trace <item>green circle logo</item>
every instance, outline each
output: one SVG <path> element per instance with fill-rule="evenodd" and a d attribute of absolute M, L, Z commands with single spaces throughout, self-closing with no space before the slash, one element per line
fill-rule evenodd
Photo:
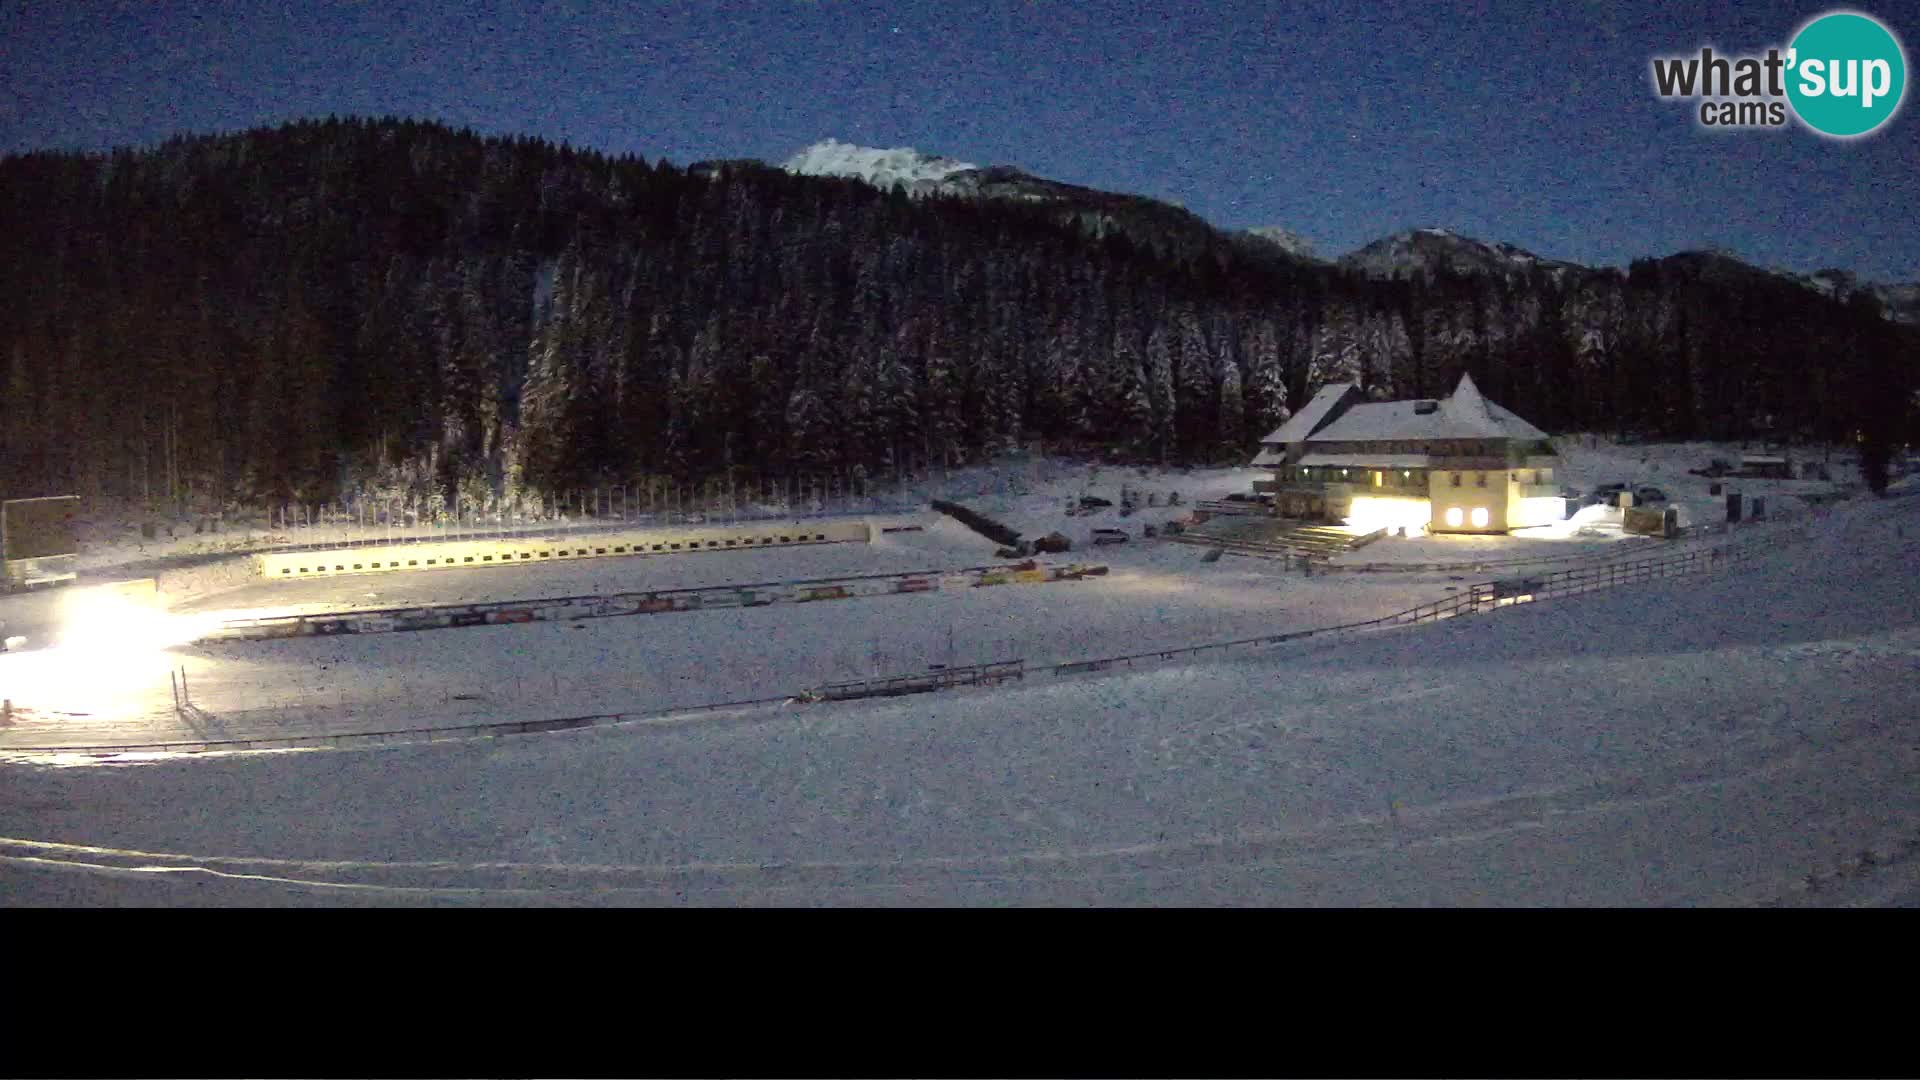
<path fill-rule="evenodd" d="M 1818 17 L 1803 27 L 1789 46 L 1787 96 L 1797 116 L 1816 132 L 1843 139 L 1866 134 L 1884 125 L 1897 111 L 1904 95 L 1906 68 L 1904 51 L 1890 30 L 1872 17 L 1852 12 L 1835 12 Z"/>

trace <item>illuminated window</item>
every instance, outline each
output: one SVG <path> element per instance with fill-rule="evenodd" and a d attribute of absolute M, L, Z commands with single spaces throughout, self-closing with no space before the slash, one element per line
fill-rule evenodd
<path fill-rule="evenodd" d="M 1488 525 L 1489 516 L 1486 508 L 1474 508 L 1471 512 L 1471 522 L 1473 527 L 1478 528 L 1484 528 Z"/>
<path fill-rule="evenodd" d="M 1463 522 L 1463 513 L 1460 507 L 1450 507 L 1445 514 L 1445 521 L 1448 526 L 1453 528 L 1457 528 L 1461 526 Z"/>
<path fill-rule="evenodd" d="M 1373 484 L 1375 487 L 1379 487 L 1383 485 L 1383 472 L 1376 470 L 1373 474 Z"/>

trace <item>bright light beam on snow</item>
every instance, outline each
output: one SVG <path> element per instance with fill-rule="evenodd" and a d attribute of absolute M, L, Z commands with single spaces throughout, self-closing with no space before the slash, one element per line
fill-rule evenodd
<path fill-rule="evenodd" d="M 169 616 L 151 600 L 151 582 L 144 596 L 138 587 L 112 586 L 73 589 L 61 599 L 59 630 L 51 647 L 0 655 L 0 686 L 16 707 L 54 713 L 97 715 L 146 711 L 157 693 L 164 700 L 166 678 L 175 663 L 166 650 L 194 639 L 202 629 L 200 618 Z"/>

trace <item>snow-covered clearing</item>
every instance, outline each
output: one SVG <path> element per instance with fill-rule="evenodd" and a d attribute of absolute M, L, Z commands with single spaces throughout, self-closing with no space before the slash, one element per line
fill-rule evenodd
<path fill-rule="evenodd" d="M 1601 436 L 1566 436 L 1555 440 L 1564 464 L 1556 473 L 1556 481 L 1589 490 L 1603 483 L 1627 483 L 1634 487 L 1650 484 L 1661 488 L 1693 523 L 1707 523 L 1724 519 L 1724 498 L 1709 494 L 1711 485 L 1720 483 L 1750 499 L 1764 497 L 1770 511 L 1799 512 L 1805 509 L 1807 496 L 1819 497 L 1863 490 L 1855 451 L 1806 447 L 1790 454 L 1796 471 L 1805 463 L 1826 466 L 1831 480 L 1724 477 L 1718 480 L 1691 474 L 1688 470 L 1705 467 L 1716 458 L 1738 465 L 1744 452 L 1760 453 L 1759 447 L 1744 451 L 1738 443 L 1618 443 Z"/>
<path fill-rule="evenodd" d="M 553 735 L 378 749 L 166 758 L 114 765 L 11 764 L 0 799 L 0 883 L 12 903 L 575 903 L 872 904 L 876 903 L 1555 904 L 1914 903 L 1920 807 L 1913 703 L 1920 677 L 1920 495 L 1849 505 L 1739 574 L 1680 579 L 1324 644 L 1309 642 L 1224 660 L 868 703 L 779 709 Z M 347 658 L 359 682 L 440 666 L 498 680 L 521 653 L 528 673 L 594 658 L 660 685 L 734 666 L 765 682 L 796 656 L 843 651 L 856 668 L 873 642 L 904 653 L 943 646 L 940 610 L 969 615 L 982 649 L 1023 621 L 1062 653 L 1174 629 L 1201 640 L 1242 611 L 1284 614 L 1253 578 L 1188 579 L 1158 595 L 1146 589 L 1170 547 L 1142 553 L 1130 580 L 974 590 L 969 594 L 611 620 L 603 628 L 502 627 L 313 643 L 369 650 Z M 1029 619 L 1056 597 L 1092 597 L 1085 618 Z M 269 653 L 247 663 L 296 668 L 327 657 Z M 922 543 L 972 543 L 936 529 Z M 1256 573 L 1225 560 L 1205 572 Z"/>
<path fill-rule="evenodd" d="M 1138 542 L 1073 555 L 1112 566 L 1105 578 L 802 604 L 408 633 L 307 638 L 175 648 L 162 657 L 121 660 L 117 679 L 78 681 L 61 650 L 0 659 L 0 671 L 16 672 L 15 704 L 38 711 L 0 736 L 0 748 L 33 742 L 98 745 L 200 738 L 209 734 L 172 716 L 169 664 L 183 668 L 195 703 L 221 721 L 230 738 L 318 730 L 335 732 L 655 709 L 791 694 L 829 681 L 927 670 L 928 666 L 1019 659 L 1038 664 L 1318 627 L 1391 614 L 1463 587 L 1431 576 L 1342 582 L 1288 575 L 1279 564 L 1253 560 L 1205 564 L 1201 548 Z M 188 613 L 208 617 L 437 602 L 518 599 L 973 566 L 993 561 L 993 544 L 950 519 L 935 515 L 920 533 L 882 534 L 873 544 L 582 561 L 570 564 L 260 583 L 188 604 Z"/>
<path fill-rule="evenodd" d="M 1302 577 L 1274 561 L 1236 558 L 1206 564 L 1201 548 L 1144 539 L 1140 526 L 1184 516 L 1193 502 L 1247 489 L 1262 469 L 1157 471 L 1066 463 L 1042 458 L 957 470 L 920 495 L 956 496 L 1033 537 L 1061 530 L 1077 543 L 1069 558 L 1112 566 L 1104 579 L 785 606 L 388 635 L 309 638 L 154 651 L 66 649 L 0 658 L 0 687 L 15 704 L 15 723 L 0 732 L 0 747 L 111 745 L 382 731 L 661 710 L 793 694 L 826 682 L 925 671 L 929 666 L 1017 660 L 1039 665 L 1295 631 L 1380 617 L 1457 593 L 1491 572 L 1454 571 Z M 179 642 L 220 618 L 585 595 L 977 566 L 996 561 L 995 545 L 942 514 L 876 518 L 880 524 L 918 524 L 924 532 L 877 533 L 875 544 L 591 560 L 541 565 L 272 581 L 220 589 L 219 567 L 208 568 L 208 596 L 189 581 L 174 624 Z M 1381 540 L 1347 557 L 1374 564 L 1539 557 L 1658 551 L 1656 541 L 1597 539 L 1561 527 L 1557 537 L 1435 537 Z M 63 623 L 60 591 L 0 600 L 12 628 L 38 642 L 82 632 Z M 1115 526 L 1134 536 L 1127 545 L 1088 546 L 1093 528 Z M 204 713 L 182 717 L 173 711 L 176 676 Z M 1117 504 L 1088 514 L 1068 512 L 1085 493 Z M 1123 486 L 1138 494 L 1136 514 L 1120 514 Z M 1602 526 L 1608 511 L 1595 507 L 1581 513 Z"/>
<path fill-rule="evenodd" d="M 1088 542 L 1093 527 L 1123 527 L 1137 536 L 1141 524 L 1159 525 L 1190 512 L 1193 502 L 1251 490 L 1253 480 L 1269 478 L 1271 470 L 1249 468 L 1153 469 L 1100 465 L 1036 456 L 950 470 L 860 499 L 827 498 L 827 510 L 888 513 L 939 497 L 962 500 L 1032 537 L 1060 528 L 1079 546 Z M 166 522 L 114 500 L 88 500 L 84 507 L 79 566 L 83 578 L 98 580 L 151 573 L 154 564 L 237 552 L 402 539 L 430 540 L 476 529 L 471 523 L 463 527 L 359 525 L 349 515 L 306 528 L 256 514 L 224 523 L 222 532 L 194 534 L 192 521 Z M 1736 443 L 1618 444 L 1604 437 L 1566 436 L 1556 440 L 1563 460 L 1555 479 L 1585 490 L 1606 482 L 1662 486 L 1690 523 L 1720 521 L 1724 502 L 1708 494 L 1711 481 L 1686 472 L 1717 458 L 1737 461 L 1742 451 Z M 1857 461 L 1852 454 L 1809 450 L 1795 459 L 1824 462 L 1830 457 L 1832 481 L 1729 479 L 1724 482 L 1747 495 L 1766 496 L 1773 511 L 1799 512 L 1801 497 L 1858 489 Z M 1136 514 L 1122 518 L 1117 507 L 1123 485 L 1163 496 L 1160 507 L 1141 506 Z M 1067 499 L 1085 493 L 1112 500 L 1117 506 L 1086 517 L 1062 516 Z M 1458 545 L 1496 546 L 1522 539 L 1559 538 L 1566 530 L 1530 530 L 1513 537 L 1451 537 Z M 594 520 L 576 515 L 563 522 L 518 527 L 540 531 L 589 528 Z M 1616 521 L 1595 523 L 1601 536 L 1577 538 L 1588 542 L 1619 536 Z M 639 499 L 615 501 L 602 493 L 607 505 L 640 510 Z M 157 522 L 161 529 L 151 541 L 141 536 L 142 522 Z M 1177 491 L 1184 505 L 1168 508 L 1163 497 Z M 480 525 L 481 532 L 515 525 Z"/>

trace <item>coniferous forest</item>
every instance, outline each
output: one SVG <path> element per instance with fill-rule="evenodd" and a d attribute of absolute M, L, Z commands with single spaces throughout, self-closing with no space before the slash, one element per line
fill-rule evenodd
<path fill-rule="evenodd" d="M 1035 444 L 1173 463 L 1239 459 L 1322 383 L 1353 378 L 1378 397 L 1441 395 L 1468 371 L 1487 395 L 1547 429 L 1669 437 L 1900 441 L 1913 437 L 1916 329 L 1888 320 L 1866 294 L 1836 299 L 1718 255 L 1689 253 L 1608 269 L 1376 279 L 1270 250 L 1178 212 L 1068 211 L 1050 203 L 909 197 L 851 180 L 801 177 L 747 161 L 684 167 L 406 121 L 327 120 L 99 155 L 37 153 L 0 159 L 0 495 L 82 494 L 151 497 L 161 488 L 219 502 L 323 502 L 374 489 L 487 504 L 651 476 L 690 481 L 835 469 L 875 475 Z"/>

